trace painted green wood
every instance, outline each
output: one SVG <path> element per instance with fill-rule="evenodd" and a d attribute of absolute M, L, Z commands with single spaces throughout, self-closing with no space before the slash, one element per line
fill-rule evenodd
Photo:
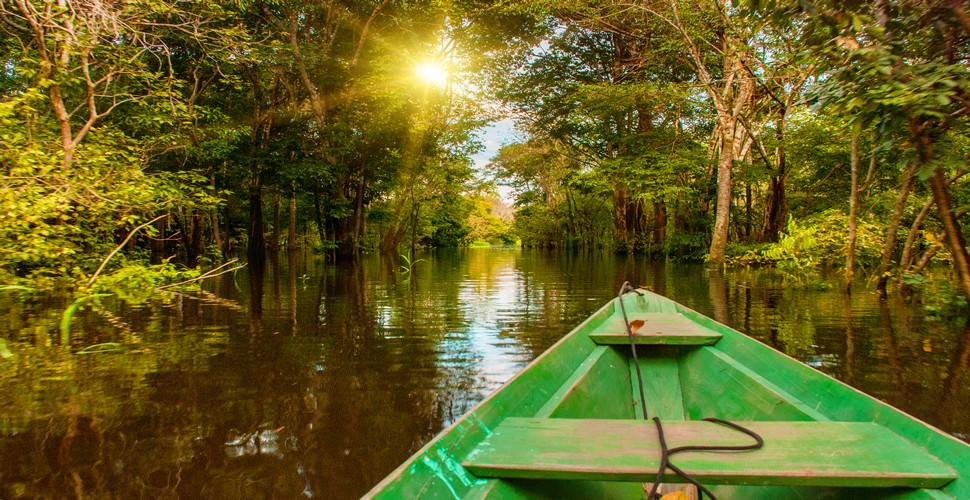
<path fill-rule="evenodd" d="M 634 340 L 639 345 L 714 345 L 723 335 L 703 327 L 679 314 L 631 312 L 627 312 L 631 325 L 638 326 L 634 329 Z M 590 337 L 599 345 L 629 345 L 629 333 L 626 328 L 622 314 L 612 317 L 603 323 L 596 333 L 591 333 Z"/>
<path fill-rule="evenodd" d="M 679 348 L 667 347 L 658 349 L 651 349 L 649 353 L 638 353 L 641 371 L 643 378 L 645 397 L 647 401 L 648 417 L 658 416 L 664 420 L 685 420 L 685 413 L 679 371 L 678 360 L 681 352 Z M 635 403 L 639 403 L 639 395 L 635 368 L 631 356 L 629 360 L 631 383 L 631 390 Z M 638 408 L 635 412 L 635 418 L 642 420 L 642 413 Z"/>
<path fill-rule="evenodd" d="M 532 499 L 565 500 L 584 500 L 621 499 L 642 500 L 646 497 L 642 483 L 633 483 L 573 480 L 569 481 L 554 481 L 519 479 L 496 479 L 496 486 L 488 492 L 488 497 L 476 497 L 507 500 Z"/>
<path fill-rule="evenodd" d="M 845 422 L 875 422 L 954 469 L 958 478 L 939 489 L 887 488 L 857 488 L 846 490 L 798 486 L 791 487 L 712 485 L 725 498 L 817 498 L 833 496 L 904 499 L 925 498 L 970 498 L 970 446 L 810 368 L 688 308 L 648 291 L 641 295 L 627 294 L 623 299 L 631 318 L 648 318 L 655 314 L 674 315 L 678 321 L 690 320 L 701 332 L 722 334 L 722 338 L 712 347 L 652 347 L 642 351 L 652 353 L 668 349 L 683 354 L 677 363 L 686 418 L 725 415 L 724 408 L 758 420 L 831 420 Z M 570 381 L 597 346 L 589 335 L 626 332 L 615 300 L 610 302 L 511 380 L 417 452 L 368 493 L 365 498 L 535 498 L 555 498 L 580 489 L 585 497 L 642 498 L 640 482 L 618 483 L 512 479 L 484 479 L 459 463 L 509 417 L 531 417 L 541 410 L 559 411 L 560 404 L 548 406 L 550 399 L 558 397 L 563 402 L 573 397 L 565 385 L 585 388 L 584 402 L 598 392 L 585 390 L 596 385 L 592 379 L 574 385 Z M 601 399 L 615 398 L 617 393 L 633 394 L 630 373 L 613 381 L 624 385 L 624 391 L 603 390 Z M 647 369 L 663 374 L 652 380 L 660 382 L 672 371 L 667 360 Z M 626 353 L 622 346 L 612 346 L 608 352 Z M 579 417 L 582 404 L 567 412 Z M 756 410 L 743 410 L 742 402 L 752 403 Z M 638 422 L 611 420 L 624 426 Z M 658 359 L 652 354 L 644 360 Z M 621 483 L 620 490 L 610 487 Z"/>
<path fill-rule="evenodd" d="M 598 346 L 592 352 L 579 366 L 573 374 L 534 416 L 538 417 L 614 418 L 623 419 L 633 418 L 633 400 L 629 391 L 629 377 L 626 358 L 608 346 Z"/>
<path fill-rule="evenodd" d="M 871 421 L 880 424 L 916 444 L 953 468 L 961 478 L 938 491 L 930 490 L 879 491 L 882 498 L 970 498 L 970 445 L 921 421 L 836 380 L 732 329 L 698 313 L 685 306 L 650 292 L 644 292 L 640 297 L 625 300 L 627 307 L 647 312 L 679 313 L 705 327 L 723 334 L 723 338 L 717 345 L 718 350 L 734 359 L 790 395 L 831 420 L 840 421 Z"/>
<path fill-rule="evenodd" d="M 700 482 L 716 484 L 791 485 L 857 487 L 941 487 L 956 478 L 956 474 L 942 463 L 885 428 L 871 423 L 831 422 L 743 422 L 745 426 L 761 435 L 766 443 L 762 449 L 743 452 L 687 452 L 675 456 L 672 461 Z M 651 421 L 509 418 L 467 456 L 462 465 L 475 474 L 484 477 L 650 481 L 655 477 L 660 459 L 660 450 L 656 429 Z M 664 424 L 664 433 L 669 447 L 697 445 L 739 445 L 751 443 L 751 438 L 725 426 L 703 421 L 669 421 Z M 667 470 L 665 481 L 680 479 Z"/>
<path fill-rule="evenodd" d="M 687 353 L 681 363 L 681 382 L 684 386 L 684 404 L 689 418 L 697 420 L 707 417 L 715 417 L 730 420 L 772 420 L 793 421 L 810 420 L 825 421 L 829 418 L 810 407 L 716 348 L 703 347 Z"/>
<path fill-rule="evenodd" d="M 363 498 L 460 498 L 483 481 L 462 468 L 457 458 L 463 457 L 483 439 L 507 416 L 533 416 L 596 346 L 586 335 L 598 328 L 615 311 L 615 302 L 606 305 L 531 363 L 498 391 L 489 396 L 464 416 L 425 445 L 367 493 Z"/>
<path fill-rule="evenodd" d="M 707 346 L 716 344 L 722 336 L 718 334 L 680 334 L 676 333 L 662 334 L 647 334 L 635 333 L 634 340 L 637 345 L 644 345 L 648 346 L 657 345 L 668 345 Z M 597 334 L 590 334 L 590 338 L 599 345 L 629 345 L 629 334 L 595 333 Z"/>

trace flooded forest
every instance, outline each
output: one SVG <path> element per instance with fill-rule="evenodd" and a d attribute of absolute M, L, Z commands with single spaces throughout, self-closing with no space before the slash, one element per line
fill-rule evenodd
<path fill-rule="evenodd" d="M 966 441 L 970 435 L 970 325 L 970 255 L 966 249 L 970 129 L 970 8 L 962 2 L 721 1 L 541 2 L 365 0 L 330 1 L 0 0 L 0 383 L 0 498 L 105 497 L 356 497 L 610 299 L 625 281 L 659 292 Z"/>

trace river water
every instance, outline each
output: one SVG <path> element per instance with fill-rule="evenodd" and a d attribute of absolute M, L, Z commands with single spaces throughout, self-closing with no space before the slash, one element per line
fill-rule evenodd
<path fill-rule="evenodd" d="M 31 300 L 0 291 L 0 498 L 355 498 L 366 492 L 398 464 L 616 294 L 624 280 L 644 286 L 717 319 L 816 368 L 966 440 L 970 432 L 970 340 L 965 317 L 941 315 L 935 305 L 919 300 L 880 300 L 859 282 L 849 300 L 833 289 L 791 288 L 771 272 L 745 270 L 712 275 L 699 265 L 681 265 L 603 254 L 571 255 L 512 249 L 470 249 L 428 253 L 406 274 L 397 260 L 371 256 L 338 265 L 296 252 L 269 259 L 264 269 L 249 268 L 208 281 L 202 291 L 135 306 L 107 297 L 99 307 L 82 309 L 63 334 L 60 321 L 68 299 Z"/>

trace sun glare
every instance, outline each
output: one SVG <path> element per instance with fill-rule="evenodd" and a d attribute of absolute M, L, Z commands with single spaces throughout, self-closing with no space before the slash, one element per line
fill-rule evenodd
<path fill-rule="evenodd" d="M 445 86 L 448 79 L 448 72 L 440 63 L 432 62 L 426 62 L 418 65 L 416 71 L 417 76 L 426 83 L 429 84 L 439 86 Z"/>

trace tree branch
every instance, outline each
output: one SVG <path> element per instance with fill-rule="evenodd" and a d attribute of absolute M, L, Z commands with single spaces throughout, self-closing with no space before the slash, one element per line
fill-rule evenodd
<path fill-rule="evenodd" d="M 113 256 L 122 249 L 135 234 L 141 229 L 150 225 L 159 220 L 168 216 L 168 213 L 155 218 L 132 229 L 122 243 L 117 246 L 103 261 L 87 283 L 87 286 L 91 286 L 95 281 L 104 268 Z"/>

